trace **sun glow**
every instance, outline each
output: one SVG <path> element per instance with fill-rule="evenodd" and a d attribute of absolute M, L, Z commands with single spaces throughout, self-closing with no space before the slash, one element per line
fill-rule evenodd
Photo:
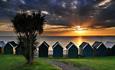
<path fill-rule="evenodd" d="M 83 29 L 82 30 L 81 26 L 78 26 L 76 27 L 78 31 L 82 31 Z"/>
<path fill-rule="evenodd" d="M 83 28 L 80 26 L 76 26 L 75 31 L 78 35 L 82 35 L 86 32 L 85 28 Z"/>

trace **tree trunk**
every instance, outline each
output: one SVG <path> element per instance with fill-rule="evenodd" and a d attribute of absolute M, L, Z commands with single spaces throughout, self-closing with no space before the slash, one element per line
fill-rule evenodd
<path fill-rule="evenodd" d="M 33 63 L 33 59 L 31 55 L 27 60 L 27 64 L 32 64 Z"/>
<path fill-rule="evenodd" d="M 27 46 L 29 46 L 25 48 L 28 49 L 27 54 L 28 54 L 27 57 L 28 57 L 27 62 L 28 64 L 32 64 L 34 59 L 33 57 L 34 57 L 32 48 L 33 46 L 32 39 L 31 35 L 32 36 L 31 34 L 30 36 L 27 40 Z"/>

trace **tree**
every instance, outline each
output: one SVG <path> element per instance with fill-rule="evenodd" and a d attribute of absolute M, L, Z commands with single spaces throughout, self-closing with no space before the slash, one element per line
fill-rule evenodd
<path fill-rule="evenodd" d="M 21 47 L 21 50 L 23 55 L 26 59 L 28 64 L 32 64 L 34 59 L 34 50 L 36 49 L 36 45 L 37 35 L 38 33 L 41 34 L 43 33 L 43 27 L 45 19 L 44 18 L 45 16 L 41 14 L 40 10 L 39 12 L 28 11 L 30 12 L 25 11 L 24 13 L 24 11 L 20 13 L 17 13 L 15 17 L 13 18 L 12 22 L 16 33 L 18 38 L 19 43 L 19 47 Z"/>

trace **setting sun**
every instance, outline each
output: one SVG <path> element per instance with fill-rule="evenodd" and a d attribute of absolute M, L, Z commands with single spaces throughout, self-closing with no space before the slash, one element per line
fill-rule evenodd
<path fill-rule="evenodd" d="M 75 31 L 78 35 L 81 35 L 85 33 L 87 31 L 85 29 L 80 26 L 76 26 Z"/>
<path fill-rule="evenodd" d="M 78 31 L 82 31 L 83 29 L 82 30 L 81 26 L 76 26 L 76 28 Z"/>

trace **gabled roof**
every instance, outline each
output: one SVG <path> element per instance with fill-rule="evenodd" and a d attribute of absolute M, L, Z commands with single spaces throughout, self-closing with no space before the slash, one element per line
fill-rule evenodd
<path fill-rule="evenodd" d="M 106 47 L 108 48 L 112 48 L 115 44 L 115 42 L 111 42 L 107 41 L 105 44 Z"/>
<path fill-rule="evenodd" d="M 51 47 L 54 48 L 58 45 L 62 47 L 60 43 L 58 42 L 57 42 Z"/>
<path fill-rule="evenodd" d="M 43 45 L 47 46 L 48 48 L 49 46 L 44 40 L 43 42 L 39 47 Z"/>
<path fill-rule="evenodd" d="M 8 43 L 14 47 L 18 46 L 17 45 L 14 41 L 11 41 Z"/>
<path fill-rule="evenodd" d="M 76 46 L 77 49 L 77 46 L 72 42 L 71 42 L 65 47 L 68 49 L 69 49 L 73 46 Z"/>
<path fill-rule="evenodd" d="M 4 47 L 5 46 L 5 42 L 4 41 L 0 41 L 0 47 Z"/>
<path fill-rule="evenodd" d="M 113 45 L 112 48 L 115 48 L 115 45 Z"/>
<path fill-rule="evenodd" d="M 8 44 L 13 47 L 16 47 L 18 45 L 13 41 L 9 41 L 11 42 L 7 42 L 6 46 Z"/>
<path fill-rule="evenodd" d="M 83 42 L 79 47 L 83 49 L 88 46 L 90 46 L 91 47 L 89 43 L 85 42 Z"/>
<path fill-rule="evenodd" d="M 101 42 L 97 41 L 91 46 L 96 49 L 100 47 L 101 45 L 105 45 Z"/>

